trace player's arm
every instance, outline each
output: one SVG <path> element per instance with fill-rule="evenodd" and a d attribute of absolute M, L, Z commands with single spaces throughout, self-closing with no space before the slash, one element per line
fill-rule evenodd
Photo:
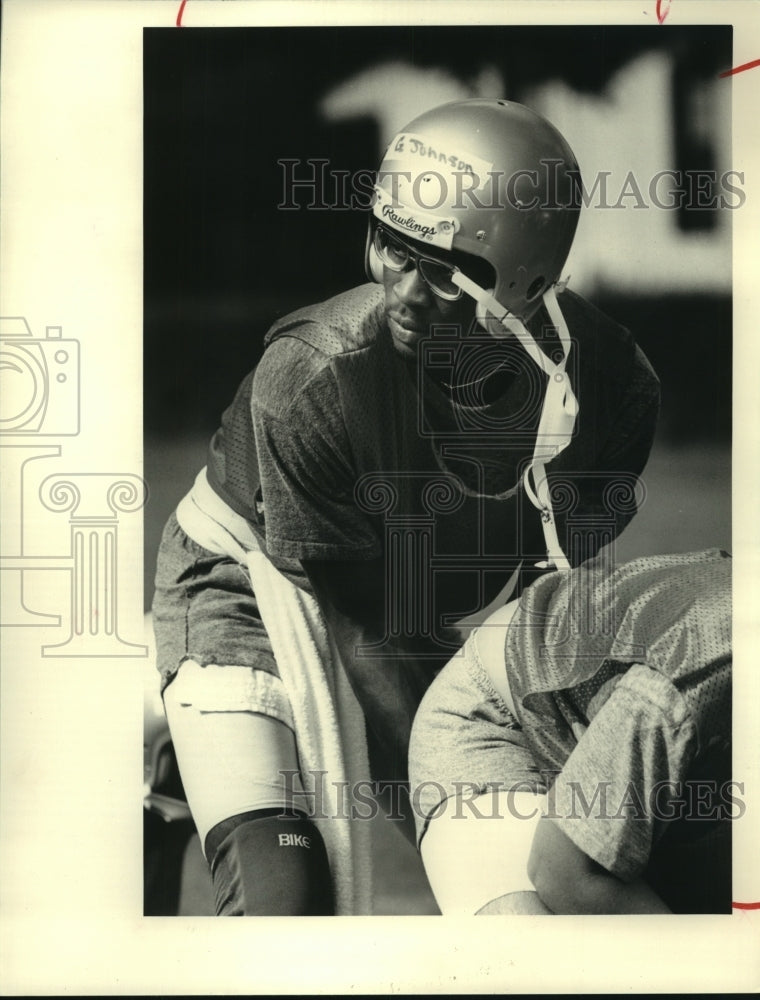
<path fill-rule="evenodd" d="M 586 854 L 550 819 L 543 817 L 537 825 L 528 861 L 528 874 L 542 903 L 556 914 L 670 913 L 669 909 L 656 893 L 642 880 L 626 883 L 611 874 Z"/>
<path fill-rule="evenodd" d="M 557 913 L 662 913 L 671 911 L 642 880 L 655 847 L 674 815 L 670 801 L 686 779 L 697 745 L 696 729 L 685 699 L 666 676 L 644 665 L 635 664 L 621 677 L 594 716 L 557 777 L 551 791 L 553 815 L 542 818 L 536 829 L 529 864 L 529 875 L 542 900 Z"/>
<path fill-rule="evenodd" d="M 660 383 L 651 365 L 638 346 L 635 352 L 632 373 L 625 390 L 621 394 L 619 404 L 610 425 L 608 435 L 602 450 L 603 462 L 609 468 L 618 468 L 638 474 L 642 472 L 651 451 L 660 411 Z"/>
<path fill-rule="evenodd" d="M 660 392 L 658 379 L 643 353 L 637 348 L 631 377 L 621 393 L 618 404 L 608 416 L 606 426 L 597 428 L 594 433 L 600 443 L 591 468 L 586 464 L 587 458 L 579 459 L 572 444 L 550 464 L 547 471 L 550 488 L 563 498 L 573 495 L 570 509 L 574 523 L 594 526 L 582 536 L 575 531 L 572 544 L 567 536 L 562 514 L 558 516 L 560 541 L 572 565 L 576 566 L 590 558 L 621 533 L 637 512 L 638 477 L 642 474 L 650 455 L 660 411 Z"/>

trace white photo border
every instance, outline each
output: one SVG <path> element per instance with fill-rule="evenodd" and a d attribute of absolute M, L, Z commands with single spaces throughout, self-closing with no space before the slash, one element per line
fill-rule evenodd
<path fill-rule="evenodd" d="M 758 911 L 737 909 L 730 917 L 567 918 L 481 921 L 423 917 L 236 921 L 142 917 L 141 783 L 142 676 L 139 659 L 46 659 L 26 629 L 14 629 L 3 637 L 0 815 L 3 897 L 0 987 L 5 995 L 241 994 L 647 992 L 751 992 L 759 987 Z M 68 466 L 91 473 L 142 475 L 142 29 L 173 26 L 181 13 L 183 28 L 300 24 L 646 24 L 664 16 L 664 24 L 734 24 L 734 66 L 760 59 L 760 25 L 754 3 L 709 0 L 552 2 L 297 2 L 177 0 L 5 0 L 2 27 L 2 314 L 24 314 L 33 332 L 56 326 L 82 343 L 81 377 L 91 421 L 65 443 Z M 756 728 L 760 686 L 752 659 L 758 637 L 755 596 L 760 568 L 756 498 L 760 495 L 760 402 L 752 343 L 757 314 L 758 150 L 755 113 L 759 66 L 725 79 L 733 89 L 733 166 L 746 172 L 747 203 L 734 214 L 734 553 L 736 585 L 735 773 L 745 785 L 746 814 L 735 830 L 735 899 L 760 901 L 756 814 L 760 800 Z M 120 625 L 125 639 L 142 636 L 141 518 L 124 516 L 119 526 L 125 588 L 132 594 Z"/>

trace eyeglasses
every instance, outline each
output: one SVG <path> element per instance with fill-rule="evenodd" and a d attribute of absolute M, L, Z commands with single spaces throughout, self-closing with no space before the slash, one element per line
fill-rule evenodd
<path fill-rule="evenodd" d="M 393 271 L 399 273 L 407 270 L 411 261 L 425 283 L 434 294 L 447 301 L 456 301 L 462 294 L 462 289 L 453 282 L 453 275 L 461 270 L 457 266 L 423 255 L 381 225 L 377 225 L 374 236 L 374 247 L 383 264 Z"/>

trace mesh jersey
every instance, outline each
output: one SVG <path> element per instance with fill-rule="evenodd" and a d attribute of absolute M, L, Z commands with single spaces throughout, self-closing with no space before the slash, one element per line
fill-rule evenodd
<path fill-rule="evenodd" d="M 698 710 L 711 730 L 719 719 L 724 730 L 729 716 L 726 701 L 713 697 L 713 682 L 720 685 L 720 676 L 731 672 L 731 559 L 719 549 L 687 554 L 643 557 L 611 571 L 602 557 L 576 569 L 572 574 L 552 573 L 536 581 L 523 595 L 508 632 L 505 652 L 512 692 L 520 719 L 543 766 L 561 769 L 578 740 L 578 735 L 601 708 L 632 663 L 645 665 L 664 677 L 677 690 L 689 692 L 696 686 L 705 702 Z"/>
<path fill-rule="evenodd" d="M 415 577 L 421 603 L 433 592 L 436 623 L 442 614 L 458 617 L 481 608 L 499 591 L 519 560 L 536 561 L 546 554 L 538 517 L 518 484 L 523 467 L 532 454 L 541 408 L 545 377 L 516 344 L 486 337 L 468 341 L 473 382 L 487 351 L 490 365 L 497 350 L 508 380 L 495 400 L 476 395 L 457 403 L 428 372 L 436 367 L 445 374 L 458 364 L 458 344 L 446 329 L 434 330 L 422 346 L 424 365 L 411 366 L 394 351 L 384 320 L 382 287 L 367 284 L 282 319 L 269 332 L 262 360 L 243 382 L 209 448 L 209 482 L 229 505 L 253 524 L 275 564 L 301 586 L 307 586 L 300 559 L 368 560 L 387 553 L 390 580 Z M 575 294 L 564 293 L 562 306 L 573 342 L 568 372 L 581 409 L 572 443 L 549 465 L 550 478 L 572 499 L 556 511 L 561 540 L 572 525 L 593 524 L 593 538 L 569 545 L 571 562 L 579 562 L 615 535 L 636 511 L 629 497 L 616 507 L 610 485 L 623 481 L 630 495 L 630 477 L 642 472 L 651 444 L 660 400 L 655 374 L 629 334 Z M 549 354 L 558 338 L 540 313 L 530 326 L 544 330 L 540 344 Z"/>
<path fill-rule="evenodd" d="M 714 797 L 730 778 L 731 708 L 731 560 L 724 552 L 711 551 L 637 559 L 611 572 L 601 559 L 566 574 L 552 573 L 535 582 L 524 594 L 508 631 L 505 651 L 511 689 L 525 737 L 539 768 L 559 774 L 553 787 L 553 819 L 582 850 L 620 878 L 630 880 L 642 874 L 650 860 L 653 847 L 668 829 L 672 843 L 695 836 L 671 820 L 697 817 L 696 832 L 709 833 L 708 819 L 720 819 L 712 805 L 687 806 L 687 812 L 679 816 L 691 780 L 710 784 Z M 587 803 L 595 803 L 588 822 Z"/>

